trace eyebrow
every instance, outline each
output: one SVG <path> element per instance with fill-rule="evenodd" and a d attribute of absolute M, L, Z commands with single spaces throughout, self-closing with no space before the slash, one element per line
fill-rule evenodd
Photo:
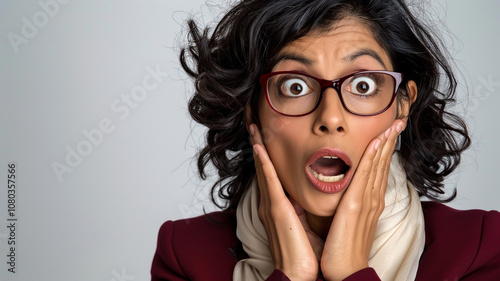
<path fill-rule="evenodd" d="M 314 61 L 300 54 L 296 53 L 292 53 L 284 52 L 286 53 L 279 54 L 276 59 L 274 65 L 276 65 L 280 62 L 284 60 L 291 60 L 299 62 L 305 65 L 311 65 L 315 62 Z"/>
<path fill-rule="evenodd" d="M 376 60 L 385 68 L 386 68 L 386 65 L 378 54 L 378 53 L 373 50 L 369 49 L 360 49 L 362 50 L 358 50 L 358 51 L 346 56 L 342 59 L 343 61 L 348 63 L 352 62 L 358 58 L 362 56 L 367 55 L 372 57 Z"/>

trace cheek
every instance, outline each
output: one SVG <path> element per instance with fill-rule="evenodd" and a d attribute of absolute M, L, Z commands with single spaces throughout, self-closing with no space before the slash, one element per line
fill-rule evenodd
<path fill-rule="evenodd" d="M 276 116 L 267 116 L 260 120 L 266 120 L 261 122 L 261 132 L 264 144 L 267 146 L 272 146 L 274 143 L 286 141 L 288 135 L 295 133 L 289 130 L 290 121 L 286 117 Z"/>
<path fill-rule="evenodd" d="M 366 148 L 371 141 L 375 138 L 384 133 L 393 123 L 396 118 L 397 111 L 395 107 L 391 107 L 390 109 L 383 113 L 375 116 L 369 117 L 355 117 L 356 120 L 353 120 L 350 124 L 350 129 L 353 137 L 350 138 L 352 142 L 353 146 L 357 148 L 357 157 L 359 161 Z"/>
<path fill-rule="evenodd" d="M 260 123 L 260 130 L 264 143 L 266 147 L 273 146 L 273 143 L 277 142 L 281 142 L 286 139 L 288 134 L 293 134 L 289 127 L 292 122 L 289 117 L 283 116 L 275 112 L 271 109 L 267 103 L 263 94 L 259 98 L 258 112 Z"/>
<path fill-rule="evenodd" d="M 294 122 L 290 121 L 290 118 L 273 114 L 270 116 L 266 116 L 261 123 L 261 130 L 262 138 L 270 158 L 278 172 L 290 169 L 288 164 L 293 163 L 299 159 L 294 159 L 296 153 L 292 153 L 299 151 L 301 144 L 300 138 L 301 134 L 300 131 L 295 129 Z"/>
<path fill-rule="evenodd" d="M 276 113 L 266 104 L 259 104 L 260 131 L 267 151 L 276 171 L 284 186 L 288 185 L 289 181 L 297 180 L 295 177 L 301 172 L 299 163 L 304 162 L 301 158 L 301 152 L 304 147 L 311 140 L 303 129 L 308 128 L 305 123 L 305 118 L 296 118 L 283 116 Z"/>

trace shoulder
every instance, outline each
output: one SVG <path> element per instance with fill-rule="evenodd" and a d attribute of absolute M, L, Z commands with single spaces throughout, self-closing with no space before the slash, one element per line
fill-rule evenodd
<path fill-rule="evenodd" d="M 452 230 L 449 228 L 463 228 L 468 229 L 472 232 L 477 232 L 479 229 L 470 229 L 471 226 L 486 224 L 486 226 L 496 227 L 500 227 L 500 213 L 497 211 L 473 210 L 457 210 L 443 204 L 435 202 L 421 202 L 426 223 L 426 231 L 427 227 L 432 228 L 429 230 L 442 231 Z"/>
<path fill-rule="evenodd" d="M 238 254 L 241 247 L 235 233 L 236 225 L 235 212 L 216 212 L 193 218 L 166 222 L 161 226 L 158 236 L 157 247 L 152 266 L 151 272 L 153 280 L 232 280 L 232 271 L 238 259 Z M 179 277 L 176 279 L 172 276 Z"/>
<path fill-rule="evenodd" d="M 422 202 L 425 221 L 426 243 L 419 267 L 419 274 L 420 280 L 440 278 L 452 280 L 461 280 L 462 276 L 470 275 L 478 279 L 463 279 L 467 280 L 492 280 L 487 276 L 500 276 L 500 229 L 500 213 L 496 211 L 472 210 L 457 210 L 436 202 Z M 436 274 L 442 274 L 439 278 Z"/>
<path fill-rule="evenodd" d="M 451 238 L 459 240 L 462 239 L 478 238 L 478 235 L 489 237 L 489 234 L 500 229 L 500 213 L 497 211 L 473 210 L 457 210 L 443 204 L 435 202 L 422 202 L 422 206 L 425 220 L 426 236 L 432 240 L 443 239 L 446 235 L 448 240 Z M 491 235 L 491 238 L 500 237 L 497 235 Z"/>

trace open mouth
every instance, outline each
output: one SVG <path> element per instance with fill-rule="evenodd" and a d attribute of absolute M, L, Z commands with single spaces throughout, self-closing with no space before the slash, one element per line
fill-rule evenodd
<path fill-rule="evenodd" d="M 329 183 L 341 181 L 345 176 L 350 167 L 341 159 L 335 156 L 324 156 L 319 158 L 311 164 L 310 164 L 308 168 L 314 177 L 319 180 L 325 182 L 329 182 Z"/>
<path fill-rule="evenodd" d="M 349 184 L 353 175 L 350 159 L 345 153 L 337 149 L 324 148 L 326 149 L 321 149 L 312 154 L 307 161 L 305 166 L 306 174 L 313 187 L 324 193 L 335 193 L 344 190 Z"/>

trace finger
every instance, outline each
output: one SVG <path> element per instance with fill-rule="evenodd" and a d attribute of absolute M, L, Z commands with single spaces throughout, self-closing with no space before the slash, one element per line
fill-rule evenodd
<path fill-rule="evenodd" d="M 378 165 L 378 169 L 374 186 L 379 189 L 379 194 L 382 198 L 385 197 L 385 193 L 387 185 L 388 174 L 390 169 L 390 165 L 397 141 L 398 136 L 401 132 L 404 126 L 404 122 L 401 120 L 396 120 L 393 124 L 389 130 L 391 130 L 387 136 L 387 140 L 385 144 L 381 148 L 381 154 L 380 159 Z"/>
<path fill-rule="evenodd" d="M 374 192 L 377 186 L 376 185 L 376 178 L 377 174 L 379 171 L 379 164 L 381 157 L 383 149 L 385 146 L 387 142 L 387 137 L 390 133 L 391 129 L 389 127 L 389 129 L 379 136 L 377 137 L 380 141 L 379 150 L 378 148 L 374 157 L 371 161 L 371 170 L 368 181 L 365 191 L 365 199 L 369 199 Z M 365 159 L 364 155 L 361 161 L 370 161 L 370 159 Z"/>
<path fill-rule="evenodd" d="M 380 175 L 383 174 L 385 167 L 384 149 L 386 149 L 388 141 L 390 142 L 389 138 L 392 133 L 392 127 L 390 127 L 382 134 L 377 137 L 381 140 L 381 144 L 373 161 L 372 166 L 372 171 L 370 175 L 369 184 L 366 188 L 371 188 L 371 192 L 367 192 L 371 195 L 377 195 L 379 194 L 381 181 L 380 180 Z M 378 196 L 372 199 L 378 200 Z M 374 196 L 370 196 L 371 199 Z"/>
<path fill-rule="evenodd" d="M 254 145 L 253 149 L 254 157 L 254 161 L 260 194 L 260 199 L 261 204 L 269 205 L 270 201 L 268 193 L 268 182 L 273 175 L 269 175 L 269 172 L 265 173 L 263 168 L 262 161 L 261 157 L 268 154 L 265 150 L 260 132 L 255 124 L 250 124 L 249 129 L 252 144 Z M 258 143 L 264 149 L 260 149 L 260 157 L 259 154 L 259 150 L 257 146 Z M 270 169 L 266 169 L 267 172 Z"/>
<path fill-rule="evenodd" d="M 376 222 L 385 208 L 385 195 L 392 157 L 396 144 L 398 136 L 404 126 L 404 122 L 400 120 L 396 120 L 388 130 L 384 133 L 384 137 L 387 137 L 386 141 L 379 150 L 380 158 L 378 159 L 378 163 L 374 163 L 376 172 L 374 176 L 375 180 L 373 184 L 373 193 L 371 199 L 371 204 L 367 202 L 367 204 L 371 205 L 371 209 L 369 213 L 366 227 L 370 230 L 366 233 L 372 238 L 376 229 Z"/>
<path fill-rule="evenodd" d="M 357 202 L 362 202 L 367 189 L 372 187 L 368 187 L 368 186 L 372 172 L 373 165 L 373 161 L 375 158 L 381 145 L 383 144 L 383 140 L 376 138 L 370 142 L 365 151 L 356 169 L 355 173 L 347 191 L 346 192 L 341 202 L 345 199 L 350 198 Z"/>
<path fill-rule="evenodd" d="M 250 136 L 252 144 L 259 144 L 263 146 L 264 146 L 263 139 L 259 129 L 255 124 L 250 124 L 249 127 Z"/>
<path fill-rule="evenodd" d="M 355 234 L 358 238 L 359 243 L 366 244 L 365 250 L 369 252 L 371 246 L 374 233 L 380 213 L 379 210 L 383 209 L 384 202 L 381 199 L 379 193 L 380 187 L 377 181 L 379 177 L 381 169 L 383 169 L 383 164 L 381 167 L 380 163 L 384 161 L 383 156 L 383 148 L 387 146 L 388 138 L 393 130 L 390 128 L 376 138 L 380 140 L 380 147 L 376 152 L 375 156 L 371 162 L 371 170 L 367 185 L 366 185 L 360 217 L 359 231 Z M 369 161 L 366 159 L 361 159 L 364 161 Z"/>
<path fill-rule="evenodd" d="M 380 146 L 377 151 L 375 156 L 371 162 L 371 171 L 365 189 L 360 216 L 365 221 L 361 225 L 363 227 L 359 233 L 362 238 L 368 238 L 364 235 L 369 235 L 370 231 L 366 231 L 366 229 L 370 230 L 374 222 L 375 214 L 378 209 L 379 209 L 381 204 L 379 195 L 378 194 L 378 187 L 376 186 L 377 176 L 380 168 L 379 164 L 381 157 L 382 151 L 382 147 L 384 147 L 387 141 L 386 134 L 383 134 L 379 136 L 380 142 Z M 364 159 L 365 162 L 369 160 Z"/>
<path fill-rule="evenodd" d="M 263 183 L 258 185 L 261 188 L 267 185 L 268 182 L 273 182 L 273 178 L 276 174 L 270 160 L 266 150 L 259 130 L 255 124 L 250 124 L 249 128 L 251 139 L 253 146 L 254 157 L 254 161 L 259 182 Z"/>
<path fill-rule="evenodd" d="M 264 146 L 262 142 L 262 138 L 257 128 L 253 123 L 250 126 L 252 140 L 254 144 L 253 146 L 255 163 L 256 167 L 259 171 L 258 175 L 259 185 L 260 189 L 267 187 L 267 192 L 269 195 L 269 199 L 272 203 L 275 200 L 284 200 L 286 197 L 282 186 L 275 169 Z"/>

